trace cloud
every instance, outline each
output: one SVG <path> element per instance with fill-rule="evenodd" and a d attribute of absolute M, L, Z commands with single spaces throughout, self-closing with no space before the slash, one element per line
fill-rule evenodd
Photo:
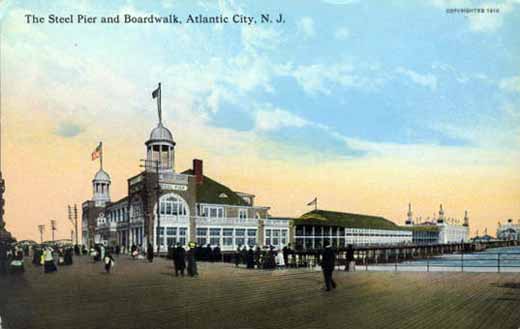
<path fill-rule="evenodd" d="M 291 127 L 296 127 L 300 128 L 310 124 L 308 121 L 298 116 L 287 111 L 283 110 L 279 108 L 273 108 L 272 104 L 267 104 L 268 110 L 258 110 L 255 115 L 255 129 L 258 131 L 270 131 L 277 130 L 282 128 Z"/>
<path fill-rule="evenodd" d="M 500 89 L 510 92 L 519 92 L 520 94 L 520 74 L 519 76 L 515 76 L 501 80 L 499 84 Z"/>
<path fill-rule="evenodd" d="M 348 39 L 351 35 L 351 33 L 349 29 L 345 27 L 340 27 L 342 28 L 337 29 L 335 33 L 335 38 L 339 40 L 344 40 Z"/>
<path fill-rule="evenodd" d="M 397 73 L 402 75 L 408 78 L 413 82 L 421 86 L 426 87 L 434 91 L 437 89 L 437 78 L 432 74 L 420 74 L 412 70 L 401 67 L 398 67 L 396 70 Z"/>
<path fill-rule="evenodd" d="M 60 122 L 56 128 L 54 132 L 55 135 L 60 136 L 66 138 L 72 138 L 78 135 L 85 130 L 85 129 L 78 124 L 71 122 Z"/>
<path fill-rule="evenodd" d="M 304 34 L 306 38 L 311 38 L 315 36 L 314 20 L 312 18 L 308 17 L 302 17 L 297 23 L 298 30 Z"/>
<path fill-rule="evenodd" d="M 292 75 L 305 92 L 311 95 L 322 94 L 328 95 L 332 93 L 332 88 L 336 86 L 347 88 L 355 88 L 365 90 L 371 90 L 378 89 L 390 77 L 381 72 L 379 65 L 367 65 L 360 63 L 355 66 L 349 62 L 344 61 L 339 63 L 327 65 L 322 64 L 302 65 L 290 71 L 290 75 Z"/>

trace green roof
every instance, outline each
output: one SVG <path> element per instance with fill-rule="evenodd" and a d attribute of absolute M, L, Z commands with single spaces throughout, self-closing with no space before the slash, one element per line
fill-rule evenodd
<path fill-rule="evenodd" d="M 197 185 L 196 201 L 199 203 L 220 204 L 226 205 L 245 206 L 250 206 L 243 199 L 230 189 L 224 185 L 217 182 L 206 176 L 205 175 L 201 184 Z M 182 172 L 182 174 L 192 175 L 194 174 L 192 169 Z M 223 197 L 225 195 L 228 197 Z"/>
<path fill-rule="evenodd" d="M 299 218 L 295 219 L 295 225 L 310 224 L 315 225 L 338 226 L 350 228 L 383 229 L 392 230 L 399 230 L 401 228 L 391 221 L 382 217 L 358 214 L 319 210 L 313 210 L 303 215 Z"/>

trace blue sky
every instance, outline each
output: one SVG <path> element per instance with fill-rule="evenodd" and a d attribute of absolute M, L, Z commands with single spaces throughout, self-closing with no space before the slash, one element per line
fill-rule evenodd
<path fill-rule="evenodd" d="M 518 145 L 518 125 L 512 126 L 511 113 L 504 110 L 518 105 L 519 39 L 513 34 L 520 17 L 518 3 L 511 1 L 485 6 L 502 9 L 502 13 L 468 16 L 444 13 L 447 7 L 479 6 L 478 2 L 428 1 L 411 3 L 402 1 L 317 1 L 207 2 L 156 2 L 154 6 L 144 2 L 122 1 L 109 4 L 85 2 L 76 7 L 57 3 L 50 8 L 44 3 L 9 3 L 4 6 L 45 16 L 50 13 L 63 14 L 84 12 L 95 15 L 125 14 L 167 14 L 172 12 L 182 18 L 190 14 L 212 15 L 242 13 L 251 15 L 283 13 L 286 21 L 283 25 L 252 25 L 116 26 L 96 25 L 24 26 L 51 37 L 39 41 L 61 50 L 66 57 L 82 56 L 109 68 L 112 73 L 132 82 L 136 89 L 149 89 L 159 77 L 163 80 L 164 95 L 193 96 L 193 104 L 209 125 L 239 131 L 254 131 L 267 139 L 329 151 L 336 155 L 363 156 L 363 150 L 353 150 L 348 138 L 374 143 L 417 144 L 471 147 L 494 142 L 483 140 L 497 128 L 501 135 L 513 128 L 510 144 Z M 54 73 L 52 81 L 80 85 L 90 81 L 76 79 L 78 69 L 62 63 L 46 63 Z M 258 125 L 259 112 L 272 113 L 274 126 Z M 9 19 L 23 20 L 19 13 Z M 163 70 L 172 72 L 166 76 L 157 73 Z M 494 121 L 494 127 L 487 126 L 490 119 Z M 199 76 L 190 75 L 194 69 Z"/>

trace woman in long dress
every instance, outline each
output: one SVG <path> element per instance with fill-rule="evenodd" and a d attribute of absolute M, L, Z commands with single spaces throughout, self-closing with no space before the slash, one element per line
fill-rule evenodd
<path fill-rule="evenodd" d="M 53 256 L 52 251 L 50 248 L 46 248 L 43 253 L 44 265 L 44 272 L 47 273 L 51 273 L 57 271 L 57 268 L 55 264 Z"/>
<path fill-rule="evenodd" d="M 114 260 L 112 256 L 108 250 L 105 255 L 103 260 L 105 265 L 105 271 L 108 273 L 110 273 L 110 271 L 114 264 Z"/>
<path fill-rule="evenodd" d="M 186 257 L 188 265 L 187 268 L 188 274 L 192 277 L 197 276 L 198 274 L 196 261 L 194 251 L 195 253 L 195 248 L 194 250 L 195 245 L 191 243 L 190 243 L 187 250 Z"/>

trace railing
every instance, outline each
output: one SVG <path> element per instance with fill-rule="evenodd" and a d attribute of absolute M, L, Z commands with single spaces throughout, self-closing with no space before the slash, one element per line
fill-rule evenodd
<path fill-rule="evenodd" d="M 355 269 L 363 269 L 366 271 L 384 271 L 391 270 L 396 272 L 399 271 L 447 271 L 470 272 L 520 272 L 520 252 L 501 252 L 493 253 L 488 252 L 484 253 L 473 253 L 467 254 L 463 253 L 431 257 L 429 256 L 420 260 L 399 262 L 398 260 L 391 263 L 369 264 L 365 258 L 361 263 Z"/>

